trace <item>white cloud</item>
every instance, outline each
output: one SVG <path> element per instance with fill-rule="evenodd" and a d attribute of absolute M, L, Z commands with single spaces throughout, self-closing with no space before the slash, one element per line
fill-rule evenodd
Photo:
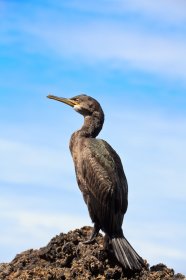
<path fill-rule="evenodd" d="M 49 236 L 51 231 L 56 234 L 62 231 L 65 232 L 71 229 L 73 223 L 73 229 L 82 227 L 88 223 L 88 215 L 87 218 L 77 215 L 78 214 L 60 213 L 61 214 L 44 212 L 29 211 L 25 209 L 15 210 L 13 212 L 8 210 L 4 213 L 0 214 L 1 220 L 6 218 L 6 222 L 13 223 L 17 226 L 15 228 L 19 229 L 26 234 L 31 235 L 39 240 L 45 237 Z"/>
<path fill-rule="evenodd" d="M 6 202 L 1 199 L 0 210 L 0 218 L 2 226 L 0 230 L 0 262 L 9 262 L 17 254 L 21 252 L 30 248 L 37 249 L 46 245 L 50 240 L 53 237 L 61 232 L 65 233 L 76 228 L 79 228 L 85 225 L 90 223 L 87 216 L 86 218 L 81 215 L 75 214 L 76 213 L 71 214 L 63 212 L 59 213 L 52 211 L 49 214 L 49 209 L 44 209 L 47 211 L 32 210 L 28 210 L 26 205 L 20 205 L 19 199 L 14 198 L 10 206 L 10 199 Z M 29 204 L 30 200 L 26 198 Z M 8 254 L 6 253 L 8 250 Z"/>
<path fill-rule="evenodd" d="M 46 147 L 38 146 L 31 144 L 26 144 L 21 142 L 6 140 L 8 139 L 0 139 L 0 158 L 1 156 L 0 167 L 1 171 L 0 176 L 0 180 L 7 183 L 32 184 L 44 186 L 48 186 L 57 187 L 63 183 L 64 185 L 69 187 L 69 182 L 72 164 L 69 154 L 65 151 L 60 151 Z M 65 174 L 65 184 L 63 178 L 63 174 Z"/>
<path fill-rule="evenodd" d="M 38 41 L 43 47 L 43 43 L 55 52 L 62 57 L 70 57 L 76 60 L 81 58 L 86 63 L 94 64 L 103 61 L 109 62 L 110 67 L 123 69 L 130 67 L 165 75 L 185 79 L 186 75 L 186 61 L 185 56 L 186 40 L 177 38 L 173 35 L 157 34 L 150 31 L 145 31 L 137 27 L 132 27 L 126 24 L 119 24 L 111 22 L 95 21 L 97 22 L 88 22 L 86 25 L 77 23 L 66 25 L 65 22 L 57 25 L 50 23 L 51 24 L 46 23 L 42 24 L 38 23 L 30 25 L 26 24 L 23 25 L 25 34 L 35 36 L 37 43 L 37 48 L 40 48 Z"/>
<path fill-rule="evenodd" d="M 43 204 L 42 197 L 30 197 L 25 195 L 21 195 L 17 196 L 15 192 L 5 195 L 1 195 L 0 202 L 0 216 L 1 224 L 5 224 L 6 226 L 2 226 L 0 230 L 0 246 L 5 246 L 9 247 L 10 245 L 17 246 L 17 252 L 15 250 L 15 254 L 17 253 L 24 248 L 41 246 L 47 245 L 44 243 L 48 243 L 50 238 L 57 234 L 61 232 L 66 232 L 73 229 L 78 228 L 90 223 L 89 215 L 83 216 L 82 214 L 74 213 L 70 213 L 67 209 L 61 212 L 48 206 Z M 36 207 L 36 200 L 40 200 L 40 207 Z M 0 255 L 0 258 L 4 257 Z M 60 202 L 63 203 L 63 200 Z"/>
<path fill-rule="evenodd" d="M 161 259 L 162 260 L 170 259 L 179 260 L 186 260 L 185 251 L 174 248 L 171 247 L 173 246 L 167 245 L 168 246 L 162 245 L 160 245 L 156 242 L 140 242 L 141 251 L 144 250 L 142 251 L 146 252 L 146 256 L 148 255 L 151 259 L 151 264 L 154 262 L 160 262 L 160 257 Z"/>
<path fill-rule="evenodd" d="M 130 1 L 129 0 L 127 4 L 123 1 L 119 0 L 119 4 L 121 5 L 123 9 L 121 10 L 130 10 L 135 11 L 142 14 L 143 15 L 148 17 L 152 17 L 157 20 L 157 18 L 162 20 L 163 22 L 165 21 L 169 21 L 173 23 L 174 25 L 178 22 L 181 22 L 186 21 L 186 4 L 184 0 L 179 0 L 175 2 L 174 0 L 164 0 L 160 2 L 153 0 L 148 1 L 142 0 L 134 0 Z"/>
<path fill-rule="evenodd" d="M 186 19 L 186 5 L 184 0 L 179 0 L 175 2 L 174 0 L 162 0 L 161 2 L 153 0 L 148 1 L 142 0 L 132 0 L 128 1 L 120 0 L 105 0 L 97 2 L 93 1 L 86 2 L 86 3 L 80 0 L 73 0 L 66 3 L 64 5 L 79 10 L 86 12 L 93 12 L 98 14 L 102 14 L 113 15 L 113 14 L 122 15 L 133 13 L 135 15 L 140 15 L 147 18 L 152 19 L 160 20 L 163 22 L 169 22 L 175 24 L 179 23 L 183 23 Z M 61 2 L 58 2 L 59 7 Z"/>
<path fill-rule="evenodd" d="M 14 15 L 11 24 L 6 22 L 3 38 L 8 43 L 10 43 L 11 30 L 16 30 L 17 36 L 12 35 L 12 42 L 18 43 L 28 52 L 41 52 L 47 54 L 52 50 L 59 56 L 71 59 L 75 62 L 79 61 L 92 64 L 98 63 L 104 61 L 108 62 L 111 67 L 122 69 L 129 67 L 136 68 L 144 71 L 148 71 L 162 75 L 180 78 L 185 80 L 186 76 L 186 55 L 185 57 L 186 42 L 181 31 L 180 36 L 173 32 L 159 31 L 142 26 L 140 19 L 132 22 L 125 20 L 122 21 L 116 18 L 110 19 L 104 19 L 97 18 L 96 21 L 90 18 L 81 22 L 76 19 L 70 22 L 61 16 L 58 8 L 54 6 L 51 12 L 46 9 L 40 11 L 40 7 L 33 13 L 33 17 L 31 22 L 22 15 L 19 17 Z M 184 2 L 180 0 L 177 2 L 165 0 L 160 2 L 150 1 L 147 3 L 143 0 L 140 1 L 134 0 L 127 3 L 118 0 L 118 10 L 137 10 L 150 16 L 153 13 L 155 18 L 158 14 L 163 18 L 172 16 L 181 19 L 186 18 L 186 11 Z M 73 3 L 69 4 L 81 7 L 81 2 Z M 108 1 L 108 7 L 115 5 L 113 1 Z M 92 8 L 93 4 L 87 4 Z"/>
<path fill-rule="evenodd" d="M 143 200 L 145 195 L 147 199 L 151 199 L 152 195 L 159 201 L 171 199 L 175 200 L 185 201 L 186 195 L 185 183 L 186 179 L 185 167 L 186 163 L 186 152 L 185 148 L 186 134 L 186 119 L 182 118 L 171 118 L 159 112 L 145 111 L 129 111 L 125 110 L 121 113 L 115 113 L 107 117 L 107 122 L 105 123 L 104 132 L 106 136 L 116 149 L 122 158 L 127 177 L 129 181 L 129 192 L 133 194 L 137 193 L 134 199 L 139 195 Z M 112 127 L 112 132 L 110 131 L 110 127 Z"/>

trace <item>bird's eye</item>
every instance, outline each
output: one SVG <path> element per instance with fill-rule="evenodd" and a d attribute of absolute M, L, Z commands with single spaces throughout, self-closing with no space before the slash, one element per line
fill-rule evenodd
<path fill-rule="evenodd" d="M 74 98 L 74 101 L 78 102 L 79 100 L 79 98 Z"/>

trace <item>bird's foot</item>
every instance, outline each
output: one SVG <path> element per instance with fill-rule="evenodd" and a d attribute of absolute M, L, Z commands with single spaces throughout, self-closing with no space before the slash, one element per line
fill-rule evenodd
<path fill-rule="evenodd" d="M 95 237 L 91 237 L 87 240 L 82 242 L 84 244 L 90 244 L 94 242 L 95 241 Z"/>
<path fill-rule="evenodd" d="M 98 235 L 100 228 L 99 226 L 95 225 L 94 226 L 94 227 L 90 236 L 89 239 L 81 243 L 85 244 L 89 244 L 93 243 L 95 239 Z"/>

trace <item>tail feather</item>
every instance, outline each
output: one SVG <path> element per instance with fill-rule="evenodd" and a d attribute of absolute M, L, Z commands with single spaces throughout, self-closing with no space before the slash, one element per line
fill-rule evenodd
<path fill-rule="evenodd" d="M 130 244 L 125 237 L 120 237 L 116 238 L 112 238 L 111 241 L 112 247 L 114 252 L 117 259 L 122 265 L 125 269 L 136 270 L 141 270 L 144 266 L 144 262 L 143 260 L 137 253 Z"/>

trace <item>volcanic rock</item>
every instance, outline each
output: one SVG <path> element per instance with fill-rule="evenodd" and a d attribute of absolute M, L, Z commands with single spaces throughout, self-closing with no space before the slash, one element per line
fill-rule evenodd
<path fill-rule="evenodd" d="M 103 249 L 103 238 L 101 233 L 92 244 L 83 244 L 82 242 L 88 239 L 89 236 L 92 229 L 91 227 L 83 227 L 83 228 L 68 232 L 67 234 L 62 233 L 53 238 L 46 247 L 41 248 L 37 250 L 30 249 L 17 255 L 10 263 L 4 264 L 0 264 L 0 280 L 70 280 L 74 279 L 83 280 L 83 279 L 90 280 L 98 279 L 100 280 L 115 279 L 128 280 L 126 279 L 135 280 L 186 280 L 185 276 L 181 274 L 175 274 L 173 269 L 167 268 L 164 264 L 160 264 L 150 267 L 145 260 L 146 265 L 141 272 L 124 271 L 112 253 Z"/>

